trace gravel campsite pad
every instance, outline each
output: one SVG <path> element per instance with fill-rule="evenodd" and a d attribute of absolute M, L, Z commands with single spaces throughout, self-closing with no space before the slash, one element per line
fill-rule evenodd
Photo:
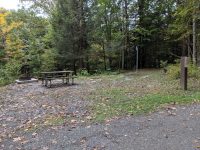
<path fill-rule="evenodd" d="M 102 150 L 106 149 L 121 150 L 175 150 L 196 150 L 200 149 L 200 104 L 193 104 L 185 106 L 168 106 L 154 113 L 146 115 L 117 117 L 112 119 L 108 119 L 100 123 L 95 123 L 92 121 L 92 116 L 90 111 L 88 108 L 92 102 L 88 100 L 87 94 L 88 96 L 104 84 L 101 79 L 79 79 L 78 84 L 71 86 L 60 86 L 53 88 L 46 88 L 40 85 L 42 83 L 33 83 L 20 85 L 14 84 L 0 88 L 1 93 L 0 98 L 0 149 L 5 150 L 56 150 Z"/>

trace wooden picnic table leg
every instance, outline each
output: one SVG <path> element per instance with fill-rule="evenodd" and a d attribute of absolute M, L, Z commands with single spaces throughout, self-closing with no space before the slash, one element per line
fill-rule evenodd
<path fill-rule="evenodd" d="M 73 84 L 72 73 L 71 71 L 69 74 L 69 79 L 71 80 L 71 84 Z"/>
<path fill-rule="evenodd" d="M 68 84 L 69 82 L 69 74 L 67 73 L 65 73 L 66 81 L 65 83 Z"/>
<path fill-rule="evenodd" d="M 46 75 L 47 76 L 45 73 L 44 78 L 45 82 L 45 86 L 47 86 L 48 83 L 46 82 L 48 82 L 47 79 Z"/>
<path fill-rule="evenodd" d="M 69 85 L 70 83 L 70 72 L 68 75 L 68 80 L 67 78 Z"/>
<path fill-rule="evenodd" d="M 48 81 L 46 77 L 45 79 L 45 85 L 47 88 L 48 85 Z"/>
<path fill-rule="evenodd" d="M 50 86 L 48 87 L 51 87 L 51 80 L 49 80 L 50 82 Z"/>
<path fill-rule="evenodd" d="M 64 73 L 64 74 L 66 78 L 65 80 L 66 80 L 65 84 L 67 84 L 67 73 Z"/>

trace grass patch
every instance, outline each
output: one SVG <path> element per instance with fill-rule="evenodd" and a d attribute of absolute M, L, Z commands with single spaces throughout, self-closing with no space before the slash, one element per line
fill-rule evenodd
<path fill-rule="evenodd" d="M 141 72 L 139 76 L 134 75 L 124 74 L 124 76 L 119 75 L 114 79 L 118 79 L 117 81 L 107 77 L 103 84 L 103 88 L 101 87 L 94 92 L 90 97 L 93 103 L 92 107 L 93 117 L 95 121 L 101 121 L 115 117 L 129 115 L 136 115 L 148 113 L 152 112 L 158 109 L 167 104 L 175 103 L 178 104 L 186 104 L 196 102 L 200 102 L 200 91 L 196 90 L 200 84 L 195 80 L 191 79 L 190 84 L 189 91 L 184 91 L 180 90 L 179 85 L 179 80 L 169 80 L 163 75 L 158 71 L 152 72 Z"/>
<path fill-rule="evenodd" d="M 61 125 L 65 122 L 65 118 L 60 116 L 50 116 L 48 117 L 47 117 L 44 123 L 45 126 L 56 126 Z"/>

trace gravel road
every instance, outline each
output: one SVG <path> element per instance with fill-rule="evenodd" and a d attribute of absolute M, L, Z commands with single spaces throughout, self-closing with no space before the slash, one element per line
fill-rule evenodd
<path fill-rule="evenodd" d="M 89 114 L 86 109 L 87 103 L 82 96 L 87 92 L 92 92 L 93 81 L 85 83 L 81 83 L 81 85 L 69 86 L 60 88 L 46 89 L 38 83 L 25 85 L 11 85 L 1 90 L 0 103 L 0 150 L 83 150 L 196 150 L 200 149 L 200 104 L 195 104 L 188 106 L 173 106 L 149 115 L 136 117 L 132 116 L 110 120 L 100 124 L 92 124 L 84 123 L 84 118 L 87 118 Z M 37 124 L 47 119 L 50 115 L 57 117 L 69 115 L 70 121 L 66 123 L 64 122 L 58 125 L 51 125 L 45 122 L 44 125 L 40 124 L 41 128 Z M 90 86 L 91 91 L 86 91 L 86 87 Z"/>

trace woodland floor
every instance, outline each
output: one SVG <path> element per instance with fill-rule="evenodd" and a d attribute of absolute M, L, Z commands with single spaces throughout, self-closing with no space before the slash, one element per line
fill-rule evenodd
<path fill-rule="evenodd" d="M 81 77 L 76 80 L 76 85 L 70 86 L 62 85 L 51 88 L 42 87 L 40 82 L 20 85 L 13 84 L 0 88 L 0 149 L 5 150 L 80 150 L 119 150 L 196 150 L 200 149 L 200 86 L 199 81 L 190 80 L 189 91 L 184 92 L 179 89 L 178 80 L 170 81 L 159 71 L 142 71 L 136 74 L 131 72 L 114 75 L 105 75 L 89 77 Z"/>

